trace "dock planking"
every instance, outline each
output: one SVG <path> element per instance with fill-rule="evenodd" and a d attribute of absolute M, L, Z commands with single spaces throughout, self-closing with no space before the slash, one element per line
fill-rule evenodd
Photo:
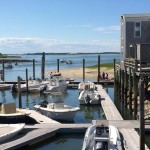
<path fill-rule="evenodd" d="M 101 103 L 103 109 L 107 120 L 112 120 L 117 121 L 115 120 L 120 120 L 122 121 L 123 119 L 121 115 L 117 109 L 115 105 L 112 101 L 108 94 L 106 92 L 101 85 L 97 85 L 97 87 L 99 94 L 103 96 L 104 98 L 105 96 L 105 100 L 102 100 Z M 138 150 L 140 149 L 139 136 L 137 132 L 134 128 L 127 129 L 125 128 L 120 128 L 119 130 L 123 137 L 125 149 L 128 150 Z M 145 148 L 146 150 L 149 149 L 145 144 Z"/>
<path fill-rule="evenodd" d="M 12 138 L 12 139 L 0 144 L 0 149 L 3 150 L 12 150 L 17 149 L 23 147 L 27 145 L 32 145 L 39 142 L 44 140 L 48 138 L 52 138 L 54 136 L 58 133 L 84 133 L 85 131 L 91 124 L 63 124 L 57 123 L 59 124 L 53 123 L 40 123 L 42 124 L 29 125 L 25 125 L 25 128 L 16 136 Z"/>
<path fill-rule="evenodd" d="M 25 112 L 30 115 L 28 116 L 32 118 L 38 123 L 42 123 L 42 124 L 46 123 L 59 124 L 60 124 L 60 123 L 54 120 L 52 120 L 52 119 L 45 116 L 36 111 L 27 109 L 25 109 Z"/>
<path fill-rule="evenodd" d="M 12 150 L 17 149 L 23 147 L 27 145 L 31 145 L 47 138 L 53 137 L 56 133 L 58 129 L 53 127 L 54 128 L 48 129 L 50 128 L 39 129 L 33 128 L 35 129 L 30 129 L 26 128 L 21 131 L 17 136 L 12 138 L 12 139 L 7 141 L 7 142 L 3 144 L 2 142 L 0 145 L 0 149 L 3 150 Z"/>

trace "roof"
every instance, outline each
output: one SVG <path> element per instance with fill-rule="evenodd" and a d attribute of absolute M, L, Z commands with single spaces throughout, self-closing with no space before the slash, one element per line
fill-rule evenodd
<path fill-rule="evenodd" d="M 123 19 L 127 21 L 134 20 L 146 21 L 150 21 L 150 13 L 144 13 L 140 14 L 123 14 L 121 17 L 121 19 Z"/>

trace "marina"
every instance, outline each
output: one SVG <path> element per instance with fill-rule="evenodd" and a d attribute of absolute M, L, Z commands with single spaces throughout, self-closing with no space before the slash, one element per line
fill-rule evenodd
<path fill-rule="evenodd" d="M 81 81 L 70 81 L 67 86 L 67 92 L 63 93 L 63 96 L 67 98 L 65 98 L 65 105 L 71 103 L 73 106 L 80 107 L 80 109 L 75 116 L 72 122 L 59 122 L 39 113 L 39 112 L 34 110 L 34 106 L 40 102 L 41 102 L 41 99 L 45 99 L 52 104 L 52 100 L 54 100 L 54 95 L 41 93 L 30 93 L 26 92 L 21 93 L 21 106 L 20 104 L 20 100 L 15 101 L 17 107 L 28 108 L 26 111 L 29 115 L 28 117 L 32 118 L 35 122 L 32 124 L 26 124 L 24 129 L 14 139 L 8 140 L 8 142 L 1 144 L 1 149 L 15 149 L 31 145 L 34 147 L 35 143 L 40 143 L 45 140 L 50 138 L 51 140 L 60 134 L 77 134 L 82 133 L 82 141 L 83 143 L 84 134 L 87 128 L 93 124 L 104 125 L 112 125 L 118 128 L 123 136 L 123 141 L 125 141 L 126 145 L 124 145 L 125 149 L 139 149 L 139 136 L 138 134 L 140 125 L 138 120 L 123 120 L 122 116 L 118 111 L 114 103 L 114 96 L 108 95 L 110 87 L 114 84 L 114 80 L 100 80 L 98 85 L 96 81 L 95 83 L 96 89 L 99 94 L 102 98 L 101 103 L 96 106 L 81 106 L 78 101 L 78 86 Z M 6 95 L 12 96 L 16 99 L 20 99 L 17 91 L 15 95 L 15 93 L 8 90 L 2 90 L 1 93 L 7 93 Z M 149 124 L 145 124 L 145 132 L 149 132 L 150 128 Z M 32 104 L 30 99 L 34 97 L 39 97 L 34 100 Z M 10 81 L 4 83 L 14 83 L 14 81 Z M 3 98 L 3 102 L 7 102 L 7 100 Z M 81 119 L 82 114 L 85 120 Z M 70 96 L 69 98 L 70 93 L 72 96 L 70 100 Z M 23 80 L 22 83 L 26 83 Z"/>
<path fill-rule="evenodd" d="M 0 40 L 0 150 L 87 150 L 150 150 L 150 33 L 150 13 L 149 11 L 150 1 L 135 0 L 129 1 L 116 1 L 116 3 L 112 0 L 108 2 L 103 0 L 71 1 L 65 0 L 61 1 L 23 0 L 22 1 L 16 0 L 10 1 L 6 0 L 1 2 L 0 8 L 1 22 L 0 28 L 1 33 Z"/>
<path fill-rule="evenodd" d="M 7 143 L 3 144 L 1 144 L 1 149 L 14 149 L 28 145 L 31 145 L 45 139 L 53 136 L 57 133 L 67 133 L 65 132 L 74 133 L 84 133 L 87 128 L 92 124 L 90 123 L 86 124 L 81 123 L 75 124 L 63 124 L 53 120 L 51 120 L 45 116 L 42 115 L 32 110 L 26 110 L 26 111 L 31 114 L 29 116 L 36 120 L 39 124 L 30 125 L 26 125 L 25 128 L 27 130 L 32 129 L 36 129 L 34 130 L 23 133 L 26 135 L 21 137 L 19 135 L 13 142 L 13 139 Z M 124 135 L 128 136 L 123 138 L 126 142 L 126 144 L 129 149 L 133 149 L 133 142 L 138 142 L 134 144 L 135 145 L 134 149 L 139 149 L 138 144 L 139 146 L 138 141 L 140 140 L 136 140 L 139 138 L 135 130 L 132 129 L 137 128 L 139 128 L 139 122 L 137 121 L 130 121 L 128 120 L 124 121 L 117 110 L 112 101 L 105 91 L 102 87 L 97 85 L 98 89 L 98 90 L 105 98 L 101 104 L 103 108 L 105 114 L 108 121 L 102 120 L 103 121 L 97 120 L 93 121 L 93 124 L 112 125 L 114 125 L 119 128 L 120 132 L 121 130 L 124 137 Z M 149 124 L 145 127 L 149 130 Z M 132 145 L 129 145 L 131 141 Z M 107 110 L 111 111 L 113 112 L 107 112 L 109 111 Z M 128 138 L 131 137 L 131 139 Z M 32 139 L 31 137 L 32 134 Z M 135 139 L 132 138 L 134 137 Z"/>

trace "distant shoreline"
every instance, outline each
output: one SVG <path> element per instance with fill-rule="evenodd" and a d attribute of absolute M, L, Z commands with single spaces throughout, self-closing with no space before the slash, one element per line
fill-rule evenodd
<path fill-rule="evenodd" d="M 102 52 L 100 53 L 96 52 L 94 53 L 45 53 L 45 55 L 76 55 L 89 54 L 120 54 L 120 52 Z M 25 55 L 42 55 L 42 53 L 25 53 L 27 54 L 22 54 Z"/>

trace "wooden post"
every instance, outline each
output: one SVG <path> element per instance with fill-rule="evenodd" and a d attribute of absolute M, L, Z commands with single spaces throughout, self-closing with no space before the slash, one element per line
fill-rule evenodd
<path fill-rule="evenodd" d="M 132 78 L 131 75 L 132 77 L 131 72 L 131 68 L 129 68 L 129 110 L 131 115 L 132 113 Z"/>
<path fill-rule="evenodd" d="M 144 125 L 145 127 L 144 114 L 144 80 L 142 79 L 140 79 L 140 90 L 139 88 L 140 92 L 139 95 L 140 93 L 140 150 L 145 150 L 145 130 Z"/>
<path fill-rule="evenodd" d="M 114 85 L 116 81 L 115 82 L 116 78 L 116 60 L 114 58 Z"/>
<path fill-rule="evenodd" d="M 4 61 L 2 61 L 2 80 L 5 81 L 5 72 Z"/>
<path fill-rule="evenodd" d="M 21 79 L 19 75 L 18 78 L 18 91 L 19 103 L 19 108 L 22 108 L 22 104 L 21 95 Z"/>
<path fill-rule="evenodd" d="M 125 66 L 125 78 L 124 76 L 125 82 L 125 87 L 124 100 L 124 106 L 127 107 L 127 93 L 128 89 L 127 91 L 128 80 L 127 69 Z"/>
<path fill-rule="evenodd" d="M 57 72 L 59 72 L 59 59 L 57 59 Z"/>
<path fill-rule="evenodd" d="M 45 52 L 43 52 L 42 55 L 42 64 L 41 75 L 41 79 L 44 80 L 45 76 Z"/>
<path fill-rule="evenodd" d="M 121 100 L 121 78 L 122 74 L 121 76 L 122 71 L 121 73 L 121 67 L 119 70 L 119 100 Z"/>
<path fill-rule="evenodd" d="M 122 73 L 121 78 L 121 89 L 122 97 L 121 98 L 123 103 L 124 101 L 124 70 L 121 70 L 121 75 Z"/>
<path fill-rule="evenodd" d="M 134 69 L 133 72 L 133 85 L 134 99 L 134 118 L 136 121 L 137 117 L 137 106 L 138 108 L 137 103 L 138 89 L 138 80 Z"/>
<path fill-rule="evenodd" d="M 100 55 L 98 55 L 98 71 L 97 80 L 97 84 L 99 84 L 100 76 Z"/>
<path fill-rule="evenodd" d="M 35 59 L 33 59 L 33 78 L 35 81 Z"/>
<path fill-rule="evenodd" d="M 26 67 L 26 90 L 28 93 L 28 69 Z"/>
<path fill-rule="evenodd" d="M 118 107 L 119 93 L 120 93 L 119 88 L 119 72 L 117 68 L 116 72 L 117 70 L 115 78 L 116 81 L 115 86 L 115 97 L 116 97 L 114 101 L 116 106 Z"/>
<path fill-rule="evenodd" d="M 85 59 L 83 59 L 83 83 L 85 80 Z"/>

